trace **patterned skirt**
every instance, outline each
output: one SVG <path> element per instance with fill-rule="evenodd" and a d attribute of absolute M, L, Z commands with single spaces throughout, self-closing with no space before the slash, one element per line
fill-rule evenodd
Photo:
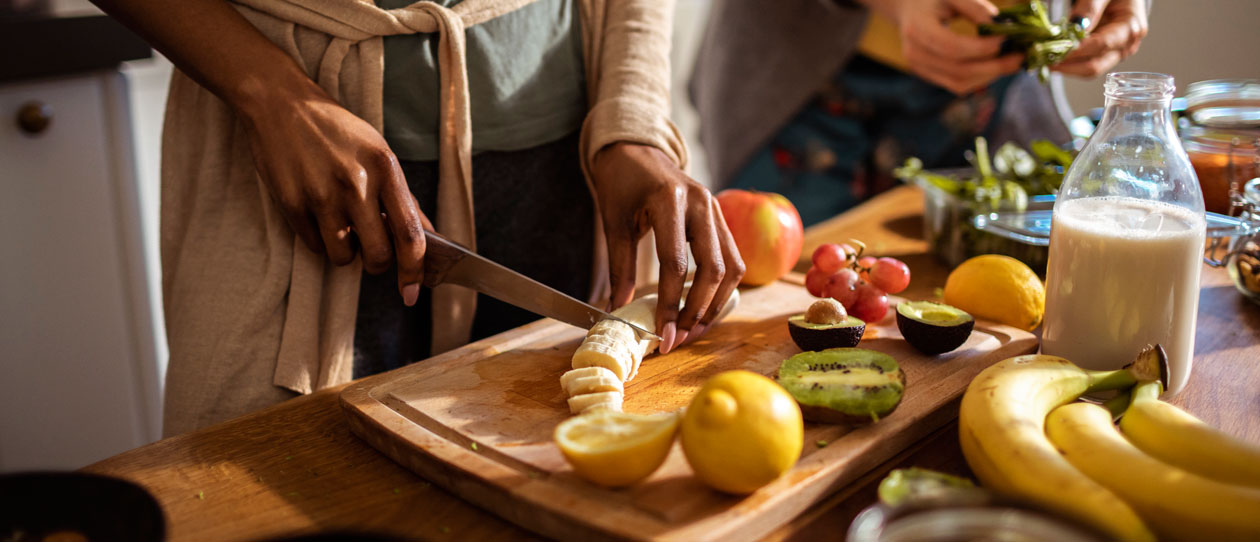
<path fill-rule="evenodd" d="M 742 167 L 730 183 L 731 187 L 777 192 L 789 198 L 797 208 L 806 226 L 830 218 L 895 185 L 891 172 L 911 156 L 919 157 L 930 168 L 965 165 L 964 151 L 973 148 L 974 138 L 994 130 L 1006 92 L 1015 76 L 1004 76 L 985 88 L 961 97 L 915 76 L 859 55 L 837 74 L 830 83 Z"/>

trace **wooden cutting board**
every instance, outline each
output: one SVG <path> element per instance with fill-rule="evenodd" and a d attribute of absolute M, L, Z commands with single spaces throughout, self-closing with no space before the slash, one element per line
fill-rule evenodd
<path fill-rule="evenodd" d="M 903 341 L 891 313 L 880 324 L 869 326 L 860 347 L 887 352 L 899 361 L 909 380 L 904 400 L 895 412 L 874 425 L 855 429 L 836 425 L 806 424 L 804 452 L 793 470 L 747 497 L 728 496 L 708 488 L 695 479 L 677 442 L 663 466 L 646 481 L 627 489 L 604 489 L 576 477 L 551 439 L 555 426 L 570 416 L 559 380 L 585 331 L 545 319 L 416 364 L 353 384 L 340 395 L 353 432 L 389 457 L 461 497 L 538 533 L 561 539 L 753 540 L 780 526 L 811 505 L 956 417 L 960 395 L 978 371 L 1006 357 L 1035 352 L 1038 343 L 1032 333 L 980 320 L 968 341 L 959 350 L 938 356 L 923 356 Z M 745 369 L 772 377 L 783 359 L 800 352 L 788 335 L 786 318 L 803 311 L 813 300 L 795 275 L 767 286 L 743 290 L 739 307 L 698 341 L 673 352 L 646 358 L 636 379 L 626 385 L 625 411 L 646 413 L 683 408 L 706 379 L 725 370 Z"/>

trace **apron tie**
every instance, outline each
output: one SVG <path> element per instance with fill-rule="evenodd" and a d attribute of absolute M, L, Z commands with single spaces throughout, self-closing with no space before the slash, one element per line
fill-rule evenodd
<path fill-rule="evenodd" d="M 449 8 L 424 0 L 401 9 L 399 21 L 417 32 L 430 31 L 436 26 L 438 37 L 438 70 L 440 79 L 439 142 L 439 176 L 435 227 L 439 233 L 475 252 L 476 244 L 471 159 L 472 136 L 465 48 L 465 26 L 462 16 Z M 435 354 L 453 349 L 469 342 L 477 292 L 463 287 L 443 284 L 433 288 L 432 333 L 431 352 Z"/>

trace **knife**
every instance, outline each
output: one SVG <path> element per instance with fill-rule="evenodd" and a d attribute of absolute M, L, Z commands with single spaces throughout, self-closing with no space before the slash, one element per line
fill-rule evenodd
<path fill-rule="evenodd" d="M 479 255 L 436 233 L 425 230 L 426 250 L 424 260 L 424 285 L 430 288 L 443 283 L 463 286 L 540 315 L 586 329 L 603 319 L 612 319 L 626 324 L 636 331 L 640 338 L 647 337 L 660 340 L 659 336 L 632 323 L 596 308 Z"/>

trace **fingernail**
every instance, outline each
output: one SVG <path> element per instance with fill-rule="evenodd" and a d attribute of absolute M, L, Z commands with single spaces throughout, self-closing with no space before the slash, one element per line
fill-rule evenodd
<path fill-rule="evenodd" d="M 676 324 L 673 322 L 669 322 L 663 326 L 660 335 L 662 340 L 661 340 L 659 349 L 662 354 L 666 354 L 673 349 L 674 342 L 676 337 Z"/>
<path fill-rule="evenodd" d="M 690 337 L 693 339 L 697 339 L 704 334 L 707 330 L 707 325 L 702 323 L 697 323 L 690 331 Z"/>
<path fill-rule="evenodd" d="M 412 283 L 404 286 L 403 293 L 404 304 L 409 307 L 414 306 L 417 301 L 419 292 L 419 283 Z"/>
<path fill-rule="evenodd" d="M 676 349 L 685 342 L 689 335 L 689 330 L 682 330 L 678 331 L 674 346 L 670 349 L 672 350 Z"/>

